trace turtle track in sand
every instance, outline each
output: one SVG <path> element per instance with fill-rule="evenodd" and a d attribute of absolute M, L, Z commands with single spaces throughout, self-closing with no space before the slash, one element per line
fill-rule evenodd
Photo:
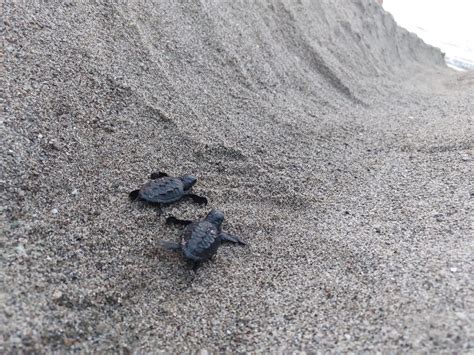
<path fill-rule="evenodd" d="M 116 2 L 5 2 L 3 6 L 5 46 L 1 79 L 4 96 L 1 130 L 2 196 L 0 348 L 2 352 L 99 351 L 184 352 L 201 350 L 237 352 L 254 351 L 272 352 L 297 350 L 347 352 L 351 351 L 462 352 L 472 347 L 472 212 L 472 187 L 466 177 L 472 175 L 472 74 L 458 74 L 444 67 L 442 54 L 401 28 L 373 1 L 261 1 L 251 5 L 243 1 L 172 2 L 131 0 Z M 250 244 L 245 248 L 220 247 L 215 264 L 205 264 L 190 284 L 188 271 L 176 257 L 158 249 L 158 240 L 178 240 L 179 232 L 164 224 L 168 213 L 195 221 L 208 213 L 211 206 L 225 211 L 224 226 Z M 192 174 L 200 178 L 194 193 L 210 198 L 208 208 L 184 202 L 166 208 L 163 215 L 130 203 L 127 194 L 154 169 Z"/>

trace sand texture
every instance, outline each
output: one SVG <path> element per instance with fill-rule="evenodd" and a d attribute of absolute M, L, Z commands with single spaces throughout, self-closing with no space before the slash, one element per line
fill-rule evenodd
<path fill-rule="evenodd" d="M 72 0 L 64 1 L 5 1 L 3 6 L 1 162 L 2 216 L 0 283 L 0 352 L 167 352 L 330 352 L 371 351 L 468 353 L 474 349 L 473 149 L 474 75 L 446 69 L 441 52 L 396 25 L 374 0 L 232 1 Z M 225 229 L 247 241 L 249 246 L 222 245 L 214 263 L 206 263 L 195 276 L 180 256 L 159 249 L 159 240 L 178 240 L 180 231 L 163 223 L 168 215 L 193 219 L 203 217 L 214 206 L 226 213 Z M 208 207 L 183 201 L 161 210 L 129 201 L 128 193 L 147 181 L 148 174 L 159 169 L 174 175 L 190 173 L 200 177 L 194 191 L 209 198 Z"/>

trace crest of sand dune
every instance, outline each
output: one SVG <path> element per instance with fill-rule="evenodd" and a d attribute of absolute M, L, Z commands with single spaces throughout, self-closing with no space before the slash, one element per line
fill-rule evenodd
<path fill-rule="evenodd" d="M 460 352 L 472 350 L 472 231 L 473 75 L 446 69 L 440 52 L 398 26 L 376 1 L 129 1 L 4 2 L 3 6 L 3 111 L 1 128 L 2 196 L 0 348 L 2 352 L 198 352 L 391 352 Z M 203 265 L 195 275 L 179 256 L 157 248 L 161 240 L 179 240 L 179 231 L 164 224 L 167 215 L 196 220 L 207 214 L 212 206 L 225 212 L 224 230 L 240 236 L 249 246 L 221 246 L 215 262 Z M 148 174 L 159 169 L 174 175 L 193 174 L 199 178 L 194 191 L 210 200 L 206 208 L 185 200 L 161 210 L 128 201 L 128 193 L 147 181 Z"/>

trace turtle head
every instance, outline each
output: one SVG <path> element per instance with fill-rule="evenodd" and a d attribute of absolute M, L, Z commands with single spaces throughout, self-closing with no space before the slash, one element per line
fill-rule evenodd
<path fill-rule="evenodd" d="M 193 185 L 197 182 L 197 178 L 195 176 L 191 175 L 185 175 L 181 177 L 184 187 L 185 190 L 187 190 L 191 189 Z"/>
<path fill-rule="evenodd" d="M 224 220 L 224 214 L 222 211 L 215 209 L 213 209 L 206 217 L 206 221 L 207 221 L 213 224 L 218 227 L 220 227 L 220 226 Z"/>

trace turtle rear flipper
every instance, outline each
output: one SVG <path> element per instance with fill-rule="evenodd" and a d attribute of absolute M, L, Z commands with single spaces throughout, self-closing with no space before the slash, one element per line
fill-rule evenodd
<path fill-rule="evenodd" d="M 160 241 L 159 244 L 160 247 L 167 250 L 176 252 L 181 250 L 181 247 L 179 243 L 167 241 Z"/>
<path fill-rule="evenodd" d="M 138 190 L 133 190 L 133 191 L 129 193 L 129 199 L 133 201 L 138 199 L 139 197 L 139 190 L 137 189 Z"/>
<path fill-rule="evenodd" d="M 246 243 L 240 239 L 240 237 L 233 235 L 230 234 L 225 232 L 221 232 L 220 235 L 220 237 L 221 241 L 225 242 L 229 242 L 237 244 L 245 245 L 248 243 Z"/>
<path fill-rule="evenodd" d="M 208 201 L 207 198 L 196 195 L 196 194 L 189 193 L 184 196 L 187 197 L 192 198 L 193 202 L 197 203 L 201 205 L 207 205 Z"/>
<path fill-rule="evenodd" d="M 153 180 L 168 176 L 169 175 L 163 172 L 159 171 L 160 172 L 155 172 L 150 175 L 150 179 Z"/>

